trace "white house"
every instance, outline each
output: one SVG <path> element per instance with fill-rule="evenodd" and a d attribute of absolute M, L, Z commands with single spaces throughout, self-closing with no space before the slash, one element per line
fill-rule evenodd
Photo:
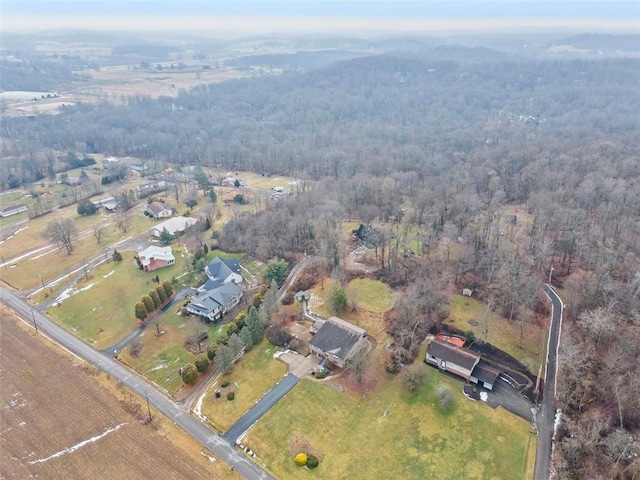
<path fill-rule="evenodd" d="M 28 210 L 28 206 L 25 204 L 14 204 L 12 205 L 8 205 L 4 207 L 0 208 L 0 217 L 6 217 L 14 215 Z"/>
<path fill-rule="evenodd" d="M 173 206 L 168 203 L 156 202 L 152 202 L 146 206 L 145 211 L 148 215 L 156 219 L 171 217 L 174 212 Z"/>
<path fill-rule="evenodd" d="M 152 235 L 156 237 L 160 237 L 165 230 L 170 234 L 174 236 L 179 233 L 183 232 L 189 227 L 194 225 L 198 222 L 195 218 L 189 217 L 177 216 L 160 223 L 149 229 Z"/>
<path fill-rule="evenodd" d="M 175 264 L 175 258 L 172 253 L 172 248 L 169 246 L 164 247 L 150 246 L 137 254 L 144 271 L 153 271 L 157 269 Z"/>

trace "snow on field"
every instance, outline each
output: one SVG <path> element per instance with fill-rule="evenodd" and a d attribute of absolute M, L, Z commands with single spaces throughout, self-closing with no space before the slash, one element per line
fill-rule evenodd
<path fill-rule="evenodd" d="M 58 296 L 52 306 L 56 306 L 60 304 L 65 300 L 72 296 L 84 291 L 88 290 L 100 282 L 95 282 L 80 289 L 74 287 L 70 287 L 62 291 L 62 293 Z"/>
<path fill-rule="evenodd" d="M 114 427 L 109 428 L 101 434 L 90 438 L 70 447 L 64 449 L 49 456 L 49 457 L 27 462 L 32 465 L 45 462 L 51 459 L 60 457 L 68 453 L 72 453 L 88 444 L 93 443 L 97 441 L 111 433 L 119 429 L 128 423 L 122 423 Z"/>
<path fill-rule="evenodd" d="M 115 271 L 116 270 L 113 270 L 103 276 L 103 278 L 107 278 L 112 275 Z"/>

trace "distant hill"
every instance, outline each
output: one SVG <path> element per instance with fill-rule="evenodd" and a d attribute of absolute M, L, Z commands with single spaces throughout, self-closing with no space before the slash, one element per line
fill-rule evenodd
<path fill-rule="evenodd" d="M 635 52 L 640 52 L 640 35 L 617 35 L 595 34 L 583 34 L 562 38 L 557 40 L 555 45 L 569 45 L 581 50 L 599 50 L 612 51 Z"/>

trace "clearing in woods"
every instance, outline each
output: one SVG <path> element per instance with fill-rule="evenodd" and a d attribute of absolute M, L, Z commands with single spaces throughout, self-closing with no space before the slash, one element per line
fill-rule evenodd
<path fill-rule="evenodd" d="M 120 389 L 124 399 L 120 400 L 98 384 L 92 368 L 45 345 L 43 340 L 17 323 L 12 314 L 3 307 L 0 310 L 0 376 L 2 384 L 0 391 L 1 410 L 0 423 L 0 478 L 57 478 L 74 479 L 97 478 L 138 478 L 189 479 L 237 478 L 223 462 L 208 457 L 180 431 L 166 425 L 164 418 L 156 414 L 151 424 L 144 426 L 139 419 L 146 417 L 146 408 L 140 399 L 128 396 Z M 185 445 L 188 451 L 183 450 L 178 444 Z"/>

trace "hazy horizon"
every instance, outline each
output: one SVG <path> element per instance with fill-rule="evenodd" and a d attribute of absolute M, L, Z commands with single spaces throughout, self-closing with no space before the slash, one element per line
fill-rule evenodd
<path fill-rule="evenodd" d="M 306 1 L 242 0 L 231 3 L 220 0 L 188 0 L 184 1 L 156 0 L 103 1 L 93 0 L 4 0 L 2 4 L 2 31 L 14 33 L 56 29 L 166 31 L 214 31 L 221 34 L 316 32 L 323 33 L 409 32 L 431 33 L 483 31 L 516 32 L 522 30 L 570 30 L 627 33 L 637 33 L 640 29 L 640 3 L 627 1 L 571 0 L 558 3 L 550 0 L 534 1 L 497 1 L 483 2 L 464 0 L 452 2 L 398 1 L 385 0 L 372 2 L 361 0 L 332 1 L 310 0 Z"/>

